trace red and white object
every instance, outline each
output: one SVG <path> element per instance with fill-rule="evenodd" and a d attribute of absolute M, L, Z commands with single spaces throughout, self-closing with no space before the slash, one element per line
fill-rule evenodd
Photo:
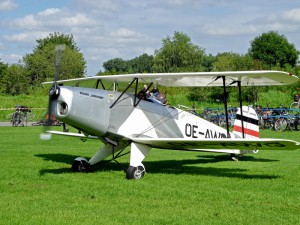
<path fill-rule="evenodd" d="M 244 134 L 244 138 L 248 138 L 257 139 L 259 138 L 259 136 L 258 115 L 252 107 L 248 106 L 243 106 L 242 109 L 242 115 L 240 108 L 239 108 L 237 112 L 235 121 L 234 122 L 233 133 L 241 137 L 243 137 L 243 132 Z"/>

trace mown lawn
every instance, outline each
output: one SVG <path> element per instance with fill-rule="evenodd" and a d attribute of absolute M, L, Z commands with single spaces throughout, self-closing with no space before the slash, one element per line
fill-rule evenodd
<path fill-rule="evenodd" d="M 126 180 L 124 172 L 120 166 L 113 162 L 97 166 L 95 172 L 87 174 L 71 173 L 70 168 L 73 159 L 78 156 L 91 157 L 101 145 L 98 141 L 91 140 L 84 142 L 78 139 L 56 136 L 49 141 L 40 141 L 39 137 L 42 127 L 0 127 L 0 142 L 1 146 L 0 189 L 1 196 L 0 207 L 0 224 L 138 224 L 261 224 L 299 224 L 300 200 L 300 150 L 294 151 L 261 151 L 257 154 L 245 156 L 238 162 L 228 160 L 228 156 L 224 154 L 172 151 L 153 149 L 144 162 L 147 172 L 143 179 L 135 181 Z M 285 138 L 300 141 L 300 132 L 289 132 L 261 131 L 263 137 Z M 128 167 L 129 155 L 119 159 L 121 166 Z"/>

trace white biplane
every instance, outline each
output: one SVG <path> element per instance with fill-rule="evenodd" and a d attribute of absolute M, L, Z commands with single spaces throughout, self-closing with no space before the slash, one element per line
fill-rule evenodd
<path fill-rule="evenodd" d="M 241 94 L 241 86 L 257 86 L 288 85 L 299 81 L 298 77 L 289 73 L 278 71 L 236 71 L 234 72 L 201 72 L 177 73 L 133 74 L 89 77 L 76 79 L 48 82 L 44 84 L 52 84 L 49 94 L 49 112 L 53 111 L 57 119 L 81 131 L 81 133 L 71 133 L 55 131 L 49 131 L 48 133 L 84 138 L 95 138 L 101 140 L 104 144 L 98 152 L 89 160 L 79 157 L 74 160 L 71 171 L 78 172 L 89 172 L 92 166 L 110 156 L 114 160 L 120 156 L 126 147 L 130 145 L 130 162 L 126 174 L 127 179 L 138 179 L 144 176 L 145 168 L 142 162 L 152 148 L 175 150 L 202 151 L 225 153 L 237 156 L 249 153 L 255 153 L 259 150 L 292 150 L 300 148 L 300 143 L 294 141 L 281 139 L 259 139 L 258 117 L 253 107 L 243 106 L 241 102 L 234 124 L 233 131 L 230 132 L 228 124 L 228 115 L 226 114 L 227 128 L 223 128 L 189 112 L 165 104 L 152 98 L 146 99 L 139 96 L 138 91 L 139 84 L 147 84 L 149 89 L 152 85 L 190 87 L 201 87 L 222 86 L 226 97 L 226 86 L 236 84 Z M 84 82 L 94 82 L 94 88 L 77 87 Z M 123 91 L 117 91 L 117 83 L 127 84 Z M 110 81 L 113 85 L 111 90 L 104 84 Z M 227 112 L 227 104 L 225 100 L 225 112 Z M 45 133 L 40 136 L 45 139 Z M 135 91 L 129 93 L 130 88 Z"/>

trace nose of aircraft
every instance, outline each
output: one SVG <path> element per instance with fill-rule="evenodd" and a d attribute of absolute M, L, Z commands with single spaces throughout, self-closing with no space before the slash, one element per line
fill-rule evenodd
<path fill-rule="evenodd" d="M 59 96 L 57 100 L 57 107 L 56 114 L 58 118 L 58 119 L 66 117 L 70 111 L 72 107 L 72 104 L 73 94 L 72 90 L 71 90 L 67 88 L 61 87 Z"/>

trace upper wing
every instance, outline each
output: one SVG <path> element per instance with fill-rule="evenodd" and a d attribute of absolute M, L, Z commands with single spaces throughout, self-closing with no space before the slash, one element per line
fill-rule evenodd
<path fill-rule="evenodd" d="M 148 145 L 155 148 L 171 149 L 178 150 L 212 150 L 212 149 L 217 151 L 226 149 L 247 150 L 291 150 L 300 149 L 300 143 L 294 141 L 282 139 L 209 139 L 201 140 L 197 139 L 175 138 L 132 138 L 133 141 L 137 143 Z"/>
<path fill-rule="evenodd" d="M 75 86 L 82 83 L 88 83 L 98 81 L 96 80 L 106 81 L 131 82 L 134 78 L 138 78 L 148 83 L 153 82 L 159 85 L 166 86 L 190 86 L 194 87 L 199 86 L 223 86 L 223 81 L 219 77 L 226 76 L 226 85 L 230 84 L 234 81 L 241 81 L 241 86 L 262 86 L 285 85 L 294 83 L 299 81 L 298 77 L 289 73 L 280 71 L 269 71 L 239 71 L 217 72 L 196 72 L 174 73 L 129 74 L 120 75 L 100 76 L 89 77 L 74 79 L 57 81 L 58 84 L 64 84 L 72 86 Z M 46 82 L 42 84 L 51 84 L 54 82 Z"/>

